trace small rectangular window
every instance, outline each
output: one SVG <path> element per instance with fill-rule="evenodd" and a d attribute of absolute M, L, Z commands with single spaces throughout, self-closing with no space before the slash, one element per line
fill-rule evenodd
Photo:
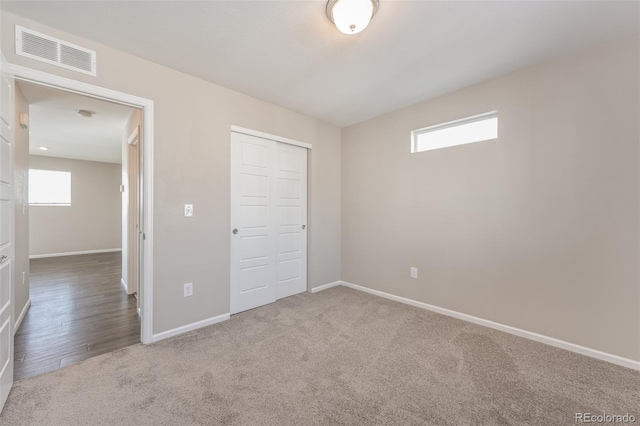
<path fill-rule="evenodd" d="M 66 171 L 57 171 L 29 169 L 29 187 L 28 196 L 30 205 L 59 206 L 71 206 L 71 173 Z"/>
<path fill-rule="evenodd" d="M 486 113 L 412 131 L 412 153 L 444 148 L 476 142 L 497 139 L 498 135 L 498 114 L 496 110 L 492 112 Z"/>

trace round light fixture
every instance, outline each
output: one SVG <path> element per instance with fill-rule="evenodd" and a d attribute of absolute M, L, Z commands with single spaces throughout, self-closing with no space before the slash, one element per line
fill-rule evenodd
<path fill-rule="evenodd" d="M 379 0 L 329 0 L 327 4 L 326 11 L 328 17 L 342 33 L 349 34 L 357 34 L 366 28 L 372 18 L 377 12 L 379 4 Z"/>
<path fill-rule="evenodd" d="M 40 146 L 39 149 L 45 151 L 49 150 L 49 148 L 44 146 Z"/>
<path fill-rule="evenodd" d="M 96 113 L 92 111 L 81 109 L 79 110 L 77 110 L 76 113 L 80 116 L 88 118 L 91 118 Z"/>

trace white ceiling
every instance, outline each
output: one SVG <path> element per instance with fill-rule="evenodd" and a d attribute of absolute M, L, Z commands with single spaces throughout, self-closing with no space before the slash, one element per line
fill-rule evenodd
<path fill-rule="evenodd" d="M 322 119 L 342 127 L 531 65 L 556 58 L 566 53 L 637 32 L 639 28 L 639 1 L 414 1 L 382 0 L 378 13 L 366 30 L 355 36 L 341 34 L 325 16 L 325 1 L 210 1 L 1 1 L 3 9 L 65 31 L 79 35 L 284 107 Z"/>
<path fill-rule="evenodd" d="M 122 142 L 124 127 L 133 110 L 129 107 L 43 86 L 25 82 L 17 83 L 28 102 L 30 119 L 29 134 L 30 154 L 37 155 L 114 163 L 122 163 Z M 85 109 L 97 113 L 91 118 L 81 117 L 75 113 L 79 109 Z M 39 150 L 40 146 L 49 147 L 47 151 Z"/>

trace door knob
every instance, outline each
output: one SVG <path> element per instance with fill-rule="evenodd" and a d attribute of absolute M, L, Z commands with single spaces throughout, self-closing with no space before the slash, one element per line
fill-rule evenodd
<path fill-rule="evenodd" d="M 302 225 L 302 228 L 303 230 L 306 229 L 306 225 Z"/>
<path fill-rule="evenodd" d="M 232 230 L 233 234 L 237 234 L 238 233 L 238 229 L 236 228 Z"/>

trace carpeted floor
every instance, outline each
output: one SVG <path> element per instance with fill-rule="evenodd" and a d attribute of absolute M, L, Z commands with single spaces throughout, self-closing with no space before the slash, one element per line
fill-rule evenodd
<path fill-rule="evenodd" d="M 640 417 L 640 373 L 635 371 L 339 286 L 316 294 L 300 294 L 257 309 L 233 316 L 231 320 L 151 345 L 137 345 L 105 355 L 48 374 L 16 382 L 0 420 L 3 425 L 339 425 L 446 425 L 517 425 L 524 424 L 553 425 L 574 424 L 573 415 L 578 412 L 617 414 L 631 413 Z"/>

